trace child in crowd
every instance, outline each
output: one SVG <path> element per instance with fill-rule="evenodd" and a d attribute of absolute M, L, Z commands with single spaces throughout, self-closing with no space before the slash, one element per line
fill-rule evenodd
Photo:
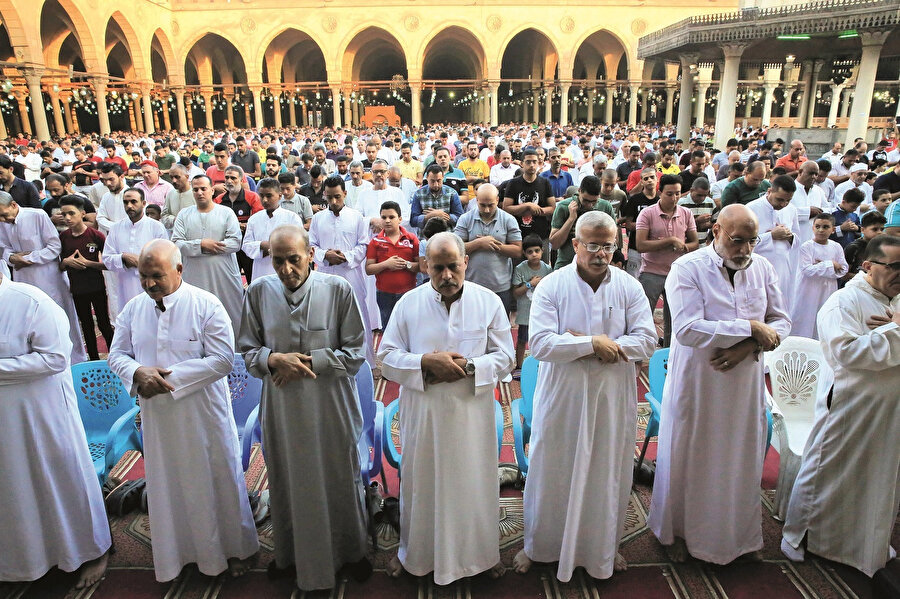
<path fill-rule="evenodd" d="M 92 313 L 96 315 L 97 325 L 109 349 L 113 336 L 113 329 L 109 318 L 106 289 L 102 272 L 105 268 L 101 256 L 105 241 L 105 235 L 98 230 L 87 226 L 84 220 L 86 199 L 77 195 L 66 195 L 60 199 L 60 213 L 63 217 L 66 229 L 60 233 L 61 248 L 60 257 L 60 269 L 67 273 L 76 313 L 80 323 L 88 355 L 91 360 L 99 360 L 97 340 Z"/>
<path fill-rule="evenodd" d="M 817 339 L 816 317 L 820 308 L 838 287 L 837 280 L 848 272 L 848 267 L 843 250 L 837 242 L 829 239 L 835 229 L 834 216 L 821 212 L 813 221 L 813 239 L 803 243 L 800 249 L 800 268 L 792 313 L 792 324 L 791 335 Z"/>
<path fill-rule="evenodd" d="M 520 263 L 515 267 L 512 279 L 513 295 L 517 300 L 516 321 L 517 327 L 516 356 L 516 370 L 513 374 L 513 378 L 517 378 L 520 371 L 528 339 L 528 325 L 533 291 L 542 279 L 544 277 L 552 272 L 552 268 L 542 260 L 543 242 L 537 234 L 530 234 L 522 241 L 522 249 L 525 260 Z"/>
<path fill-rule="evenodd" d="M 368 243 L 365 268 L 366 275 L 375 275 L 376 297 L 381 316 L 382 328 L 386 328 L 394 307 L 401 297 L 416 286 L 416 274 L 420 268 L 417 259 L 419 252 L 419 242 L 416 236 L 408 231 L 400 225 L 402 217 L 399 203 L 392 201 L 385 201 L 380 208 L 380 215 L 383 229 Z"/>
<path fill-rule="evenodd" d="M 431 279 L 428 277 L 425 259 L 427 240 L 437 233 L 450 230 L 448 222 L 438 217 L 432 217 L 426 221 L 424 225 L 421 229 L 418 258 L 419 266 L 419 280 L 418 284 L 423 284 Z"/>
<path fill-rule="evenodd" d="M 887 221 L 882 212 L 876 209 L 864 214 L 861 219 L 861 237 L 857 239 L 844 249 L 844 256 L 849 268 L 847 275 L 844 280 L 851 278 L 858 273 L 864 258 L 867 245 L 870 240 L 881 234 Z"/>
<path fill-rule="evenodd" d="M 145 208 L 145 215 L 155 220 L 160 221 L 161 219 L 161 210 L 160 206 L 153 204 L 147 204 Z"/>
<path fill-rule="evenodd" d="M 865 197 L 864 192 L 858 188 L 853 188 L 846 191 L 841 199 L 837 208 L 833 213 L 835 224 L 835 228 L 832 234 L 831 239 L 839 243 L 845 249 L 860 236 L 860 219 L 857 212 Z"/>

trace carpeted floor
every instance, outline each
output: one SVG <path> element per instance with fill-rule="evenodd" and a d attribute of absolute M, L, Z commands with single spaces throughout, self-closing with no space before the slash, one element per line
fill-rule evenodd
<path fill-rule="evenodd" d="M 579 569 L 569 583 L 558 582 L 550 566 L 537 566 L 524 576 L 510 572 L 496 581 L 482 575 L 443 587 L 435 585 L 430 577 L 418 578 L 408 575 L 395 580 L 385 574 L 386 565 L 397 549 L 398 536 L 387 524 L 378 528 L 379 549 L 369 552 L 376 571 L 365 584 L 343 578 L 331 592 L 303 593 L 294 589 L 291 581 L 269 581 L 264 570 L 272 558 L 272 536 L 268 521 L 259 528 L 261 550 L 252 571 L 239 579 L 206 577 L 189 566 L 177 582 L 160 584 L 154 578 L 147 514 L 137 513 L 110 521 L 116 546 L 106 578 L 92 588 L 78 592 L 71 588 L 76 577 L 54 570 L 35 583 L 0 584 L 0 599 L 145 599 L 224 599 L 316 597 L 393 599 L 530 598 L 572 599 L 577 598 L 640 598 L 821 599 L 883 599 L 872 594 L 870 579 L 846 566 L 813 558 L 801 564 L 790 563 L 779 551 L 781 524 L 772 517 L 774 488 L 778 473 L 778 455 L 772 448 L 766 459 L 760 494 L 764 539 L 763 561 L 719 567 L 695 561 L 673 565 L 646 524 L 651 489 L 639 483 L 633 487 L 621 550 L 630 568 L 606 581 L 595 581 Z M 521 490 L 505 489 L 500 493 L 499 530 L 502 560 L 508 565 L 522 546 L 523 518 Z M 520 394 L 517 381 L 500 387 L 506 426 L 500 462 L 515 462 L 509 402 Z M 264 462 L 257 446 L 246 475 L 248 490 L 265 490 L 268 481 Z M 144 476 L 141 455 L 131 452 L 122 458 L 110 476 L 130 479 Z M 398 396 L 398 385 L 381 379 L 376 386 L 376 396 L 386 404 Z M 636 453 L 643 440 L 643 432 L 650 412 L 647 404 L 640 403 Z M 384 462 L 389 495 L 398 494 L 397 472 Z M 639 397 L 643 398 L 647 386 L 646 369 L 637 378 Z M 900 526 L 895 527 L 894 546 L 900 546 Z M 651 442 L 647 459 L 655 457 L 655 442 Z M 900 572 L 896 559 L 890 567 Z"/>

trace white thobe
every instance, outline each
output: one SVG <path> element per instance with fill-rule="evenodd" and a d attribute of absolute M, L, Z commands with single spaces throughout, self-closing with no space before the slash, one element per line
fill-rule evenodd
<path fill-rule="evenodd" d="M 851 179 L 837 185 L 834 190 L 835 202 L 835 206 L 839 205 L 842 201 L 844 195 L 848 190 L 856 188 L 863 192 L 864 198 L 863 203 L 871 204 L 872 200 L 872 194 L 873 188 L 868 183 L 863 182 L 857 186 Z"/>
<path fill-rule="evenodd" d="M 99 230 L 107 236 L 113 225 L 122 220 L 127 220 L 128 216 L 124 209 L 123 197 L 126 186 L 117 194 L 113 194 L 100 183 L 106 191 L 102 196 L 98 206 L 96 220 Z M 114 320 L 125 301 L 120 300 L 118 296 L 118 274 L 107 269 L 103 273 L 107 294 L 109 317 Z M 90 190 L 93 192 L 97 184 Z"/>
<path fill-rule="evenodd" d="M 206 213 L 201 213 L 196 206 L 185 208 L 176 218 L 171 239 L 181 249 L 183 261 L 184 280 L 191 284 L 213 293 L 223 304 L 231 319 L 235 336 L 239 330 L 243 296 L 243 285 L 236 258 L 236 252 L 240 249 L 242 236 L 237 218 L 233 210 L 225 206 L 213 203 L 213 209 Z M 201 249 L 201 240 L 207 238 L 222 242 L 227 247 L 222 254 L 204 254 Z"/>
<path fill-rule="evenodd" d="M 757 255 L 747 269 L 735 272 L 733 287 L 720 257 L 711 245 L 676 259 L 664 284 L 672 316 L 673 336 L 662 402 L 656 474 L 647 525 L 664 545 L 674 544 L 675 537 L 683 538 L 692 557 L 721 565 L 763 547 L 761 524 L 760 489 L 767 427 L 765 412 L 764 364 L 750 356 L 727 372 L 715 371 L 709 363 L 716 349 L 727 348 L 750 337 L 750 319 L 767 323 L 784 339 L 789 333 L 790 321 L 774 268 L 765 258 Z"/>
<path fill-rule="evenodd" d="M 314 260 L 318 270 L 324 273 L 337 275 L 347 280 L 352 287 L 361 310 L 366 332 L 366 349 L 367 361 L 373 369 L 375 366 L 372 330 L 380 328 L 380 312 L 376 309 L 373 314 L 369 311 L 367 280 L 364 268 L 368 241 L 371 235 L 368 222 L 359 211 L 345 206 L 338 215 L 327 209 L 319 211 L 312 218 L 309 231 L 310 246 L 314 249 Z M 337 265 L 330 265 L 324 258 L 326 252 L 331 249 L 340 250 L 348 261 Z"/>
<path fill-rule="evenodd" d="M 132 395 L 138 392 L 134 379 L 135 372 L 141 365 L 162 367 L 172 371 L 165 378 L 176 390 L 148 398 L 141 397 L 143 445 L 154 564 L 157 581 L 173 580 L 187 563 L 196 563 L 201 573 L 215 577 L 228 567 L 227 558 L 246 558 L 258 551 L 258 539 L 241 466 L 241 454 L 226 376 L 233 369 L 234 339 L 229 316 L 217 297 L 183 281 L 177 290 L 163 298 L 164 311 L 145 293 L 127 302 L 116 323 L 116 332 L 108 359 L 110 367 L 119 377 Z"/>
<path fill-rule="evenodd" d="M 778 277 L 778 284 L 788 309 L 792 306 L 797 275 L 800 230 L 797 209 L 791 204 L 780 210 L 775 210 L 765 196 L 747 203 L 747 207 L 756 214 L 758 221 L 758 228 L 760 241 L 753 251 L 755 255 L 765 257 L 775 269 Z M 794 234 L 791 240 L 774 240 L 770 232 L 776 225 L 784 225 Z"/>
<path fill-rule="evenodd" d="M 266 275 L 275 274 L 270 255 L 261 251 L 261 243 L 268 241 L 272 231 L 277 227 L 283 225 L 296 225 L 303 229 L 303 222 L 296 213 L 279 207 L 274 210 L 270 216 L 265 209 L 254 214 L 248 219 L 242 243 L 242 249 L 249 259 L 253 259 L 252 280 Z"/>
<path fill-rule="evenodd" d="M 900 295 L 890 298 L 877 291 L 867 282 L 865 273 L 859 273 L 826 301 L 819 312 L 817 325 L 826 362 L 834 369 L 834 382 L 829 405 L 827 396 L 829 388 L 820 386 L 817 415 L 793 489 L 783 530 L 784 539 L 796 549 L 806 536 L 806 548 L 816 555 L 852 566 L 870 577 L 888 561 L 891 536 L 900 503 L 900 444 L 895 442 L 900 423 L 898 405 L 900 382 L 900 327 L 893 322 L 870 330 L 865 321 L 872 316 L 900 311 Z"/>
<path fill-rule="evenodd" d="M 75 364 L 88 360 L 81 335 L 81 331 L 70 290 L 67 275 L 59 270 L 59 257 L 61 250 L 61 242 L 57 231 L 47 215 L 42 209 L 20 207 L 14 224 L 0 223 L 0 259 L 8 263 L 11 255 L 15 253 L 24 253 L 24 258 L 32 262 L 31 266 L 16 270 L 13 275 L 15 281 L 35 286 L 51 297 L 65 312 L 69 322 L 68 334 L 71 342 L 71 363 Z"/>
<path fill-rule="evenodd" d="M 403 451 L 403 474 L 400 491 L 401 533 L 398 556 L 406 571 L 419 576 L 434 572 L 434 582 L 441 585 L 488 570 L 500 561 L 497 529 L 499 494 L 497 471 L 497 439 L 494 421 L 494 387 L 514 366 L 514 351 L 507 314 L 496 294 L 476 284 L 465 281 L 460 298 L 447 309 L 440 295 L 428 284 L 405 293 L 395 307 L 379 349 L 384 377 L 400 384 L 400 434 Z M 475 375 L 450 383 L 426 384 L 421 367 L 422 355 L 435 351 L 454 351 L 475 361 Z"/>
<path fill-rule="evenodd" d="M 54 566 L 70 572 L 106 553 L 112 543 L 102 495 L 89 451 L 69 368 L 72 346 L 67 334 L 69 324 L 65 314 L 46 293 L 34 286 L 12 281 L 4 276 L 0 282 L 0 403 L 0 438 L 4 439 L 0 457 L 0 528 L 3 532 L 3 547 L 0 551 L 0 581 L 28 581 L 38 579 Z"/>
<path fill-rule="evenodd" d="M 143 215 L 140 220 L 133 224 L 129 217 L 114 224 L 107 235 L 103 251 L 103 261 L 107 269 L 115 274 L 115 280 L 117 296 L 121 306 L 143 292 L 137 267 L 126 267 L 122 259 L 122 253 L 128 253 L 139 255 L 145 244 L 154 239 L 168 239 L 168 233 L 160 222 Z"/>
<path fill-rule="evenodd" d="M 813 184 L 808 192 L 802 184 L 798 184 L 792 198 L 791 203 L 797 211 L 799 228 L 800 233 L 798 239 L 800 246 L 807 241 L 811 240 L 813 236 L 812 227 L 812 223 L 814 219 L 810 217 L 810 208 L 815 207 L 820 209 L 826 211 L 828 207 L 824 192 L 818 185 Z"/>
<path fill-rule="evenodd" d="M 358 209 L 357 204 L 360 193 L 373 187 L 372 183 L 366 180 L 362 180 L 359 186 L 354 186 L 352 182 L 346 185 L 346 194 L 345 205 L 351 208 Z"/>
<path fill-rule="evenodd" d="M 816 315 L 824 303 L 838 288 L 837 280 L 848 272 L 849 268 L 845 258 L 843 248 L 836 241 L 828 240 L 823 245 L 811 240 L 804 243 L 799 249 L 799 270 L 796 290 L 791 312 L 792 326 L 790 335 L 817 339 Z M 834 270 L 833 261 L 842 266 L 838 271 Z"/>
<path fill-rule="evenodd" d="M 510 179 L 514 178 L 516 170 L 521 167 L 512 163 L 507 167 L 504 167 L 502 163 L 497 163 L 490 169 L 489 178 L 490 183 L 497 186 Z"/>
<path fill-rule="evenodd" d="M 161 219 L 166 229 L 171 230 L 174 225 L 174 221 L 180 211 L 187 207 L 196 205 L 191 189 L 181 192 L 174 188 L 167 193 L 165 203 L 161 212 Z"/>
<path fill-rule="evenodd" d="M 612 268 L 596 292 L 580 277 L 574 262 L 546 277 L 535 290 L 532 301 L 529 328 L 532 355 L 542 362 L 534 399 L 529 471 L 524 496 L 525 528 L 525 552 L 533 561 L 558 562 L 557 579 L 568 583 L 575 568 L 582 565 L 593 578 L 604 579 L 612 575 L 619 541 L 623 533 L 631 488 L 637 413 L 636 362 L 649 360 L 657 344 L 657 332 L 641 284 L 621 270 Z M 594 355 L 591 335 L 606 335 L 620 345 L 629 360 L 604 365 Z"/>

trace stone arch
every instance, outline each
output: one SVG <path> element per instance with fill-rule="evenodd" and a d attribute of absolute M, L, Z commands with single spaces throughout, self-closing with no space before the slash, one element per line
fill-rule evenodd
<path fill-rule="evenodd" d="M 482 79 L 488 77 L 487 55 L 484 42 L 467 24 L 443 23 L 426 36 L 415 55 L 422 58 L 420 65 L 423 78 L 440 79 Z M 472 75 L 468 77 L 438 77 L 425 71 L 435 72 L 434 59 L 448 57 L 459 62 Z M 451 68 L 449 72 L 453 74 L 457 71 Z"/>
<path fill-rule="evenodd" d="M 264 45 L 261 44 L 256 55 L 260 67 L 265 66 L 269 83 L 294 83 L 298 81 L 297 74 L 301 72 L 304 77 L 314 74 L 316 78 L 302 79 L 312 81 L 327 81 L 327 72 L 325 54 L 319 41 L 312 35 L 306 31 L 296 27 L 282 27 L 265 38 Z"/>
<path fill-rule="evenodd" d="M 262 65 L 267 53 L 274 44 L 279 44 L 279 42 L 289 42 L 292 36 L 299 39 L 290 46 L 299 44 L 304 41 L 308 41 L 315 45 L 322 57 L 323 62 L 327 63 L 325 51 L 326 45 L 320 35 L 320 32 L 314 28 L 304 27 L 299 25 L 287 24 L 281 24 L 270 31 L 264 36 L 261 37 L 258 45 L 255 49 L 252 64 L 255 65 Z M 290 51 L 291 47 L 287 49 Z"/>
<path fill-rule="evenodd" d="M 183 75 L 180 75 L 175 56 L 169 39 L 165 32 L 162 28 L 157 28 L 151 39 L 149 54 L 151 70 L 150 74 L 152 79 L 157 82 L 162 82 L 163 79 L 168 79 L 170 84 L 177 85 L 183 82 Z"/>
<path fill-rule="evenodd" d="M 519 79 L 531 77 L 538 80 L 543 79 L 555 79 L 559 63 L 559 54 L 558 47 L 550 37 L 538 28 L 530 26 L 524 26 L 508 38 L 502 44 L 503 51 L 499 62 L 501 79 Z M 524 58 L 526 60 L 516 63 L 515 58 Z"/>
<path fill-rule="evenodd" d="M 119 43 L 126 50 L 131 62 L 134 77 L 140 80 L 147 79 L 145 56 L 141 47 L 137 40 L 139 39 L 127 18 L 119 11 L 114 11 L 107 21 L 105 37 L 105 51 L 108 58 Z M 118 27 L 111 27 L 114 23 Z"/>
<path fill-rule="evenodd" d="M 583 63 L 584 64 L 598 62 L 606 79 L 616 79 L 618 74 L 621 61 L 623 57 L 629 62 L 627 46 L 617 34 L 607 29 L 599 29 L 586 32 L 573 46 L 576 50 L 573 64 Z M 599 74 L 601 69 L 597 70 L 595 76 Z M 573 77 L 577 77 L 577 73 L 573 73 Z"/>
<path fill-rule="evenodd" d="M 185 55 L 184 73 L 186 82 L 188 78 L 187 63 L 193 64 L 200 83 L 207 85 L 214 83 L 217 75 L 220 83 L 229 80 L 235 84 L 248 82 L 246 65 L 238 48 L 225 37 L 217 33 L 208 31 L 194 42 Z M 210 82 L 204 81 L 204 74 L 199 71 L 208 69 L 211 78 Z M 229 76 L 223 76 L 223 71 L 227 67 Z M 218 56 L 218 60 L 209 60 L 213 55 Z"/>
<path fill-rule="evenodd" d="M 19 13 L 11 0 L 0 0 L 0 18 L 13 52 L 14 59 L 18 62 L 38 62 L 41 55 L 40 35 L 36 36 L 24 27 Z"/>
<path fill-rule="evenodd" d="M 44 55 L 45 65 L 52 67 L 69 66 L 61 64 L 59 59 L 66 41 L 71 37 L 77 47 L 80 59 L 85 69 L 89 71 L 105 71 L 105 61 L 101 61 L 97 52 L 98 47 L 83 16 L 72 0 L 47 0 L 41 8 L 40 27 L 41 44 L 45 48 Z M 46 48 L 59 51 L 56 55 L 47 52 Z"/>
<path fill-rule="evenodd" d="M 377 26 L 365 26 L 351 35 L 346 43 L 342 44 L 340 53 L 341 77 L 342 81 L 377 80 L 386 80 L 397 74 L 408 76 L 407 59 L 405 50 L 396 37 L 387 30 Z"/>
<path fill-rule="evenodd" d="M 501 71 L 503 70 L 502 66 L 503 60 L 506 55 L 511 43 L 519 36 L 529 31 L 534 31 L 546 45 L 548 53 L 552 53 L 555 59 L 554 64 L 559 63 L 560 53 L 560 43 L 546 31 L 547 27 L 543 24 L 531 23 L 524 23 L 509 32 L 498 46 L 498 54 L 495 58 L 496 64 L 501 65 Z"/>

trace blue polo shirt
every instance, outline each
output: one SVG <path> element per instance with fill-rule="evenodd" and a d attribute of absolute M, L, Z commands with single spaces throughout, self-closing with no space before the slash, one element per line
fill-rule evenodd
<path fill-rule="evenodd" d="M 559 198 L 564 198 L 566 190 L 571 186 L 574 185 L 572 177 L 567 171 L 561 170 L 558 175 L 553 175 L 550 170 L 540 173 L 540 176 L 547 178 L 549 181 L 554 197 Z"/>

